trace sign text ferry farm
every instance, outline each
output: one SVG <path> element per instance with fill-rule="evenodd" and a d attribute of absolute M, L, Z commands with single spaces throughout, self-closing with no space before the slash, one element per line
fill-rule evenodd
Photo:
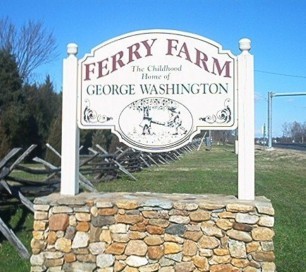
<path fill-rule="evenodd" d="M 80 62 L 81 88 L 79 114 L 79 124 L 81 128 L 110 129 L 126 144 L 139 149 L 155 152 L 181 147 L 202 129 L 234 129 L 236 125 L 236 110 L 235 63 L 236 59 L 230 52 L 222 50 L 221 46 L 202 37 L 174 31 L 149 31 L 132 33 L 106 42 L 93 49 L 92 53 L 85 56 Z"/>

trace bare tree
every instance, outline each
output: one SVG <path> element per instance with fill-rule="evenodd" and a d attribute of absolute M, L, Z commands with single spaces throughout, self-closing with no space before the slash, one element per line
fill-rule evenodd
<path fill-rule="evenodd" d="M 7 17 L 3 19 L 0 19 L 0 49 L 5 50 L 11 53 L 13 50 L 13 44 L 15 43 L 16 35 L 16 31 L 15 26 L 11 23 L 10 22 Z"/>
<path fill-rule="evenodd" d="M 289 123 L 285 122 L 285 124 L 284 122 L 282 126 L 283 136 L 284 138 L 288 138 L 291 137 L 291 125 Z"/>
<path fill-rule="evenodd" d="M 304 144 L 306 137 L 306 123 L 305 121 L 302 125 L 302 143 Z"/>
<path fill-rule="evenodd" d="M 301 142 L 302 138 L 302 127 L 300 123 L 295 121 L 291 124 L 291 133 L 292 137 L 295 142 Z"/>
<path fill-rule="evenodd" d="M 7 18 L 0 19 L 0 49 L 6 50 L 15 56 L 18 66 L 20 75 L 23 80 L 27 81 L 35 69 L 42 65 L 50 62 L 57 56 L 56 49 L 57 48 L 55 39 L 52 32 L 47 31 L 40 22 L 29 21 L 18 30 L 17 31 L 14 24 Z"/>

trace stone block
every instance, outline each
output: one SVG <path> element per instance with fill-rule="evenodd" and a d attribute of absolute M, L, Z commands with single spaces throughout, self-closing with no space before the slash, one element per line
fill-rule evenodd
<path fill-rule="evenodd" d="M 145 227 L 148 233 L 154 235 L 154 234 L 157 235 L 163 235 L 161 234 L 165 233 L 165 229 L 163 227 L 152 225 L 148 225 Z"/>
<path fill-rule="evenodd" d="M 132 225 L 140 222 L 143 221 L 143 217 L 140 215 L 136 215 L 119 214 L 115 215 L 116 224 L 117 223 L 132 224 Z"/>
<path fill-rule="evenodd" d="M 246 252 L 246 248 L 245 243 L 240 241 L 234 240 L 229 240 L 229 247 L 230 255 L 235 258 L 246 258 L 247 256 Z"/>
<path fill-rule="evenodd" d="M 34 254 L 38 254 L 43 250 L 44 250 L 46 246 L 46 242 L 43 240 L 37 240 L 33 238 L 31 241 L 31 246 L 33 255 Z"/>
<path fill-rule="evenodd" d="M 255 207 L 253 205 L 240 203 L 231 203 L 226 205 L 226 211 L 231 212 L 241 212 L 245 213 L 255 211 Z"/>
<path fill-rule="evenodd" d="M 148 251 L 147 253 L 150 260 L 159 260 L 164 254 L 164 247 L 160 245 L 161 246 L 150 246 L 148 247 Z"/>
<path fill-rule="evenodd" d="M 173 224 L 166 228 L 165 232 L 168 234 L 180 236 L 183 236 L 187 228 L 186 227 L 184 224 Z"/>
<path fill-rule="evenodd" d="M 232 228 L 233 224 L 232 220 L 231 222 L 230 219 L 226 219 L 220 218 L 222 219 L 218 219 L 216 222 L 217 227 L 223 230 L 228 230 Z"/>
<path fill-rule="evenodd" d="M 124 243 L 115 243 L 117 242 L 113 243 L 106 248 L 105 253 L 107 254 L 120 255 L 124 253 L 126 246 L 126 244 Z"/>
<path fill-rule="evenodd" d="M 186 231 L 184 234 L 184 238 L 197 242 L 202 236 L 204 234 L 200 231 Z"/>
<path fill-rule="evenodd" d="M 35 220 L 34 219 L 33 227 L 34 231 L 44 231 L 46 229 L 47 225 L 47 221 Z"/>
<path fill-rule="evenodd" d="M 190 216 L 191 221 L 198 222 L 200 222 L 205 221 L 210 219 L 210 212 L 202 210 L 196 210 L 198 211 L 191 212 L 189 216 Z"/>
<path fill-rule="evenodd" d="M 115 224 L 116 221 L 115 220 L 114 216 L 101 216 L 99 215 L 95 217 L 92 217 L 91 223 L 94 227 L 98 227 L 109 226 L 113 224 Z"/>
<path fill-rule="evenodd" d="M 39 253 L 41 254 L 33 254 L 30 259 L 30 262 L 32 266 L 42 266 L 45 260 L 44 255 L 44 253 Z"/>
<path fill-rule="evenodd" d="M 91 254 L 96 255 L 104 253 L 106 247 L 106 243 L 102 242 L 93 242 L 95 243 L 90 243 L 89 246 L 89 250 Z"/>
<path fill-rule="evenodd" d="M 71 240 L 64 238 L 60 238 L 56 241 L 55 245 L 55 249 L 60 251 L 62 252 L 69 253 L 71 250 L 71 244 L 72 246 Z"/>
<path fill-rule="evenodd" d="M 119 210 L 115 207 L 111 207 L 113 208 L 106 208 L 98 209 L 97 211 L 98 215 L 105 215 L 103 216 L 115 215 L 118 211 Z"/>
<path fill-rule="evenodd" d="M 85 232 L 78 231 L 75 236 L 73 240 L 72 247 L 73 249 L 78 248 L 84 248 L 88 246 L 89 242 L 89 234 Z"/>
<path fill-rule="evenodd" d="M 66 206 L 54 206 L 51 210 L 52 214 L 63 213 L 72 213 L 73 211 L 74 210 L 70 207 Z"/>
<path fill-rule="evenodd" d="M 69 218 L 68 214 L 53 214 L 55 215 L 51 215 L 49 219 L 49 229 L 52 231 L 65 231 L 67 228 L 69 224 Z"/>
<path fill-rule="evenodd" d="M 267 241 L 272 240 L 275 234 L 273 230 L 269 228 L 262 227 L 258 227 L 258 228 L 253 229 L 251 233 L 254 240 L 259 241 Z"/>
<path fill-rule="evenodd" d="M 176 272 L 190 272 L 194 270 L 195 268 L 194 264 L 192 263 L 194 262 L 179 262 L 181 263 L 176 263 L 174 267 Z"/>
<path fill-rule="evenodd" d="M 140 240 L 130 240 L 127 245 L 125 250 L 125 254 L 127 255 L 131 255 L 144 256 L 146 255 L 148 248 L 148 247 L 144 241 Z"/>
<path fill-rule="evenodd" d="M 113 255 L 109 254 L 99 254 L 101 255 L 97 255 L 97 257 L 96 262 L 98 267 L 103 268 L 110 267 L 114 264 L 115 260 L 115 257 Z"/>
<path fill-rule="evenodd" d="M 111 233 L 127 233 L 128 229 L 129 228 L 127 224 L 123 224 L 121 223 L 122 224 L 117 224 L 111 225 L 109 229 L 110 229 Z"/>
<path fill-rule="evenodd" d="M 36 217 L 31 244 L 33 255 L 31 259 L 31 271 L 42 272 L 74 271 L 91 272 L 151 272 L 155 271 L 166 272 L 210 271 L 215 272 L 219 271 L 228 272 L 240 271 L 249 272 L 261 271 L 266 272 L 275 272 L 273 239 L 274 235 L 274 227 L 273 206 L 267 201 L 237 201 L 235 197 L 221 198 L 215 198 L 207 195 L 203 196 L 199 195 L 190 197 L 188 195 L 164 194 L 159 200 L 155 194 L 134 193 L 130 195 L 126 193 L 101 194 L 85 194 L 67 199 L 60 197 L 59 201 L 53 195 L 51 204 L 46 200 L 36 203 Z M 50 218 L 44 220 L 47 213 Z"/>
<path fill-rule="evenodd" d="M 34 216 L 34 220 L 47 220 L 48 218 L 48 212 L 42 211 L 35 211 Z"/>
<path fill-rule="evenodd" d="M 82 221 L 80 222 L 85 221 L 87 222 L 91 220 L 91 214 L 89 213 L 76 213 L 75 216 L 77 220 L 78 221 Z"/>
<path fill-rule="evenodd" d="M 206 257 L 196 256 L 195 255 L 192 259 L 193 262 L 196 267 L 200 269 L 200 271 L 208 271 L 209 269 L 209 265 L 208 261 Z"/>
<path fill-rule="evenodd" d="M 176 243 L 170 242 L 165 242 L 164 245 L 164 253 L 167 254 L 174 254 L 182 251 L 182 246 Z"/>
<path fill-rule="evenodd" d="M 170 216 L 169 221 L 173 223 L 180 224 L 187 224 L 191 221 L 190 220 L 189 216 L 173 215 L 174 216 Z"/>
<path fill-rule="evenodd" d="M 77 231 L 86 232 L 90 229 L 90 224 L 89 222 L 81 221 L 83 222 L 78 222 L 76 228 Z"/>
<path fill-rule="evenodd" d="M 123 209 L 128 210 L 137 209 L 140 205 L 137 200 L 118 200 L 116 203 L 117 207 Z"/>
<path fill-rule="evenodd" d="M 203 235 L 199 241 L 198 244 L 200 248 L 207 249 L 213 249 L 219 246 L 220 243 L 218 239 L 217 238 L 204 235 Z"/>
<path fill-rule="evenodd" d="M 38 204 L 34 204 L 33 207 L 35 211 L 49 211 L 50 207 L 50 205 Z"/>
<path fill-rule="evenodd" d="M 144 240 L 144 241 L 148 246 L 161 245 L 164 241 L 161 236 L 157 235 L 151 235 L 147 236 Z"/>
<path fill-rule="evenodd" d="M 274 225 L 274 217 L 270 216 L 263 215 L 265 216 L 261 216 L 259 221 L 258 224 L 260 226 L 269 227 L 273 227 Z"/>
<path fill-rule="evenodd" d="M 245 213 L 237 213 L 235 219 L 238 223 L 252 224 L 256 224 L 258 222 L 259 218 L 257 215 L 253 215 Z"/>
<path fill-rule="evenodd" d="M 189 240 L 186 240 L 183 245 L 183 255 L 186 256 L 194 256 L 196 255 L 198 250 L 197 245 L 197 243 L 193 241 Z"/>
<path fill-rule="evenodd" d="M 138 256 L 132 256 L 134 255 L 130 256 L 126 259 L 127 266 L 128 265 L 132 267 L 137 267 L 144 266 L 148 264 L 148 262 L 147 258 Z"/>
<path fill-rule="evenodd" d="M 251 235 L 247 232 L 240 231 L 234 230 L 229 230 L 228 232 L 227 230 L 227 235 L 231 238 L 241 241 L 247 242 L 251 242 L 252 240 L 252 239 Z"/>
<path fill-rule="evenodd" d="M 273 251 L 269 251 L 271 252 L 252 252 L 251 254 L 254 260 L 260 262 L 274 262 L 275 260 L 275 256 Z"/>

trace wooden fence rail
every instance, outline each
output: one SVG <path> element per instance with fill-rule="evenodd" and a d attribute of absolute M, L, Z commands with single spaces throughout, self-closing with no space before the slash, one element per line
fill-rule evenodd
<path fill-rule="evenodd" d="M 137 180 L 133 173 L 140 171 L 145 168 L 157 167 L 161 164 L 168 164 L 181 158 L 184 154 L 198 149 L 201 140 L 194 140 L 193 142 L 175 151 L 160 153 L 149 153 L 135 150 L 131 148 L 117 148 L 116 152 L 111 154 L 98 144 L 93 148 L 88 148 L 89 154 L 80 156 L 80 166 L 79 182 L 81 187 L 86 191 L 94 192 L 96 190 L 92 182 L 108 181 L 117 178 L 122 175 L 127 175 L 130 179 Z M 28 209 L 32 212 L 34 212 L 33 204 L 30 197 L 35 197 L 43 195 L 47 195 L 55 191 L 59 191 L 61 178 L 60 173 L 62 169 L 38 157 L 32 159 L 38 165 L 34 168 L 22 163 L 27 156 L 35 149 L 36 145 L 32 145 L 17 157 L 22 150 L 21 148 L 13 148 L 0 162 L 0 205 L 7 202 L 9 197 L 16 199 Z M 0 216 L 0 231 L 16 249 L 21 257 L 29 259 L 30 255 L 26 248 L 10 228 L 4 222 Z M 61 154 L 49 144 L 46 146 L 60 158 Z M 91 182 L 87 177 L 93 177 Z"/>

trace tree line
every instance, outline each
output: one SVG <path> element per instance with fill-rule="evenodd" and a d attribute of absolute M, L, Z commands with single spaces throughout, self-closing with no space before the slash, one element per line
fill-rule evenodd
<path fill-rule="evenodd" d="M 61 121 L 62 93 L 55 89 L 50 76 L 47 75 L 43 83 L 31 82 L 33 72 L 41 65 L 52 61 L 56 54 L 56 42 L 52 32 L 48 32 L 40 22 L 29 21 L 18 30 L 8 17 L 0 20 L 0 158 L 3 158 L 12 148 L 17 147 L 28 148 L 32 143 L 37 145 L 33 156 L 47 157 L 48 161 L 58 161 L 55 155 L 46 149 L 46 143 L 49 143 L 60 152 L 61 146 Z M 94 144 L 101 144 L 107 150 L 114 149 L 119 140 L 108 131 L 85 130 L 81 132 L 80 142 L 82 146 L 88 147 Z"/>
<path fill-rule="evenodd" d="M 56 40 L 52 32 L 48 32 L 40 22 L 29 21 L 18 29 L 8 18 L 0 18 L 0 159 L 4 157 L 12 148 L 17 147 L 26 148 L 35 143 L 37 147 L 31 156 L 38 156 L 44 158 L 53 163 L 59 164 L 59 160 L 53 152 L 47 149 L 46 144 L 47 142 L 60 152 L 61 148 L 61 121 L 62 95 L 61 91 L 55 89 L 50 76 L 47 75 L 43 83 L 33 82 L 33 72 L 40 66 L 52 61 L 57 55 L 56 50 Z M 83 149 L 86 153 L 87 148 L 98 144 L 104 147 L 108 151 L 113 153 L 120 144 L 118 138 L 108 130 L 81 130 L 80 140 L 80 144 L 85 147 Z M 233 141 L 233 133 L 226 131 L 215 131 L 211 133 L 215 142 L 225 143 Z M 204 132 L 198 136 L 204 135 Z"/>
<path fill-rule="evenodd" d="M 302 123 L 295 121 L 293 122 L 286 122 L 282 125 L 283 135 L 282 139 L 280 139 L 284 142 L 303 143 L 305 143 L 306 139 L 306 122 Z"/>
<path fill-rule="evenodd" d="M 53 85 L 48 75 L 43 84 L 34 84 L 24 83 L 19 72 L 15 57 L 9 52 L 5 50 L 0 50 L 0 140 L 0 157 L 3 157 L 8 151 L 14 147 L 27 147 L 34 143 L 38 145 L 37 152 L 41 155 L 43 148 L 43 143 L 48 141 L 50 130 L 54 121 L 59 118 L 61 103 L 61 94 L 55 92 Z"/>

